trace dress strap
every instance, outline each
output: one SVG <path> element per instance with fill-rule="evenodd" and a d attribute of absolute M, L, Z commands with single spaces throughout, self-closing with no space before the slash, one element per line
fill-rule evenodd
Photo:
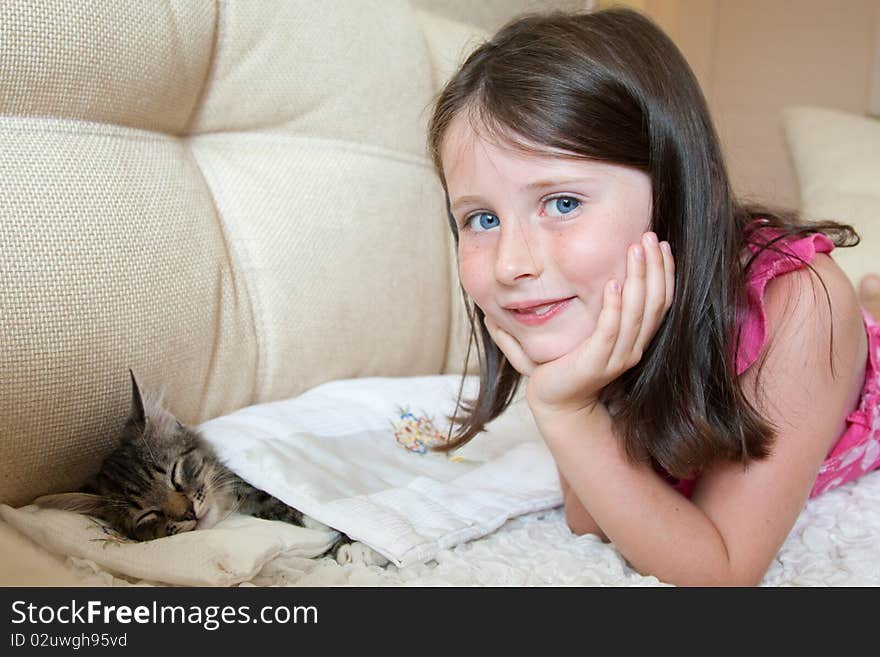
<path fill-rule="evenodd" d="M 770 280 L 776 277 L 804 267 L 812 263 L 818 253 L 830 253 L 834 248 L 834 243 L 823 233 L 815 233 L 799 238 L 785 238 L 774 242 L 774 232 L 771 228 L 756 231 L 749 246 L 753 254 L 757 254 L 750 268 L 746 285 L 747 306 L 745 316 L 740 324 L 741 330 L 736 360 L 737 374 L 741 374 L 757 361 L 765 344 L 767 331 L 764 298 L 765 289 Z"/>

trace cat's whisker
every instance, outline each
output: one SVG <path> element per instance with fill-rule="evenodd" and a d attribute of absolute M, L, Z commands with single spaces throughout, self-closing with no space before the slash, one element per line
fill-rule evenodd
<path fill-rule="evenodd" d="M 238 483 L 236 478 L 230 477 L 216 477 L 209 480 L 208 485 L 216 487 L 234 487 Z"/>
<path fill-rule="evenodd" d="M 236 500 L 234 504 L 230 506 L 230 508 L 226 510 L 225 514 L 222 516 L 218 522 L 225 520 L 231 516 L 232 514 L 237 512 L 241 507 L 241 500 Z"/>
<path fill-rule="evenodd" d="M 221 478 L 233 480 L 240 480 L 239 476 L 234 472 L 225 466 L 221 466 L 214 470 L 212 474 L 213 478 Z"/>
<path fill-rule="evenodd" d="M 235 475 L 229 476 L 221 476 L 212 477 L 208 482 L 207 480 L 205 487 L 207 491 L 216 492 L 214 491 L 232 492 L 237 488 L 240 482 L 239 478 Z"/>
<path fill-rule="evenodd" d="M 146 437 L 146 424 L 143 432 L 139 432 L 139 436 L 143 445 L 150 456 L 152 463 L 156 466 L 160 466 L 160 461 L 156 457 L 151 448 L 149 442 Z"/>
<path fill-rule="evenodd" d="M 103 497 L 100 501 L 102 506 L 109 508 L 127 508 L 132 505 L 127 500 L 109 497 Z"/>

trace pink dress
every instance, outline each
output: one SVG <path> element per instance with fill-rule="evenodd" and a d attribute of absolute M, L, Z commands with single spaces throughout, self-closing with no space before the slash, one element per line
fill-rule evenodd
<path fill-rule="evenodd" d="M 809 495 L 813 497 L 854 479 L 880 466 L 880 325 L 864 309 L 862 313 L 868 340 L 868 357 L 866 365 L 865 381 L 858 406 L 846 419 L 846 428 L 829 452 L 821 466 L 816 480 Z M 775 251 L 767 250 L 760 254 L 752 265 L 747 286 L 747 299 L 748 307 L 742 330 L 737 358 L 737 373 L 741 374 L 759 359 L 766 341 L 766 317 L 763 297 L 767 283 L 773 278 L 804 267 L 806 263 L 811 263 L 818 253 L 830 253 L 835 245 L 826 235 L 818 234 L 777 243 Z M 683 479 L 674 484 L 675 488 L 689 498 L 697 479 Z M 758 252 L 758 247 L 752 246 L 753 252 Z"/>

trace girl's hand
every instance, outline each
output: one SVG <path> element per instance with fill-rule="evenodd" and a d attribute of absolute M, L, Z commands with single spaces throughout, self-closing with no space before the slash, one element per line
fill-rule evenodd
<path fill-rule="evenodd" d="M 655 234 L 650 232 L 643 235 L 641 243 L 628 247 L 626 277 L 622 291 L 616 279 L 605 284 L 603 303 L 594 332 L 577 348 L 555 360 L 540 364 L 530 360 L 517 340 L 486 316 L 485 324 L 494 341 L 514 368 L 529 379 L 526 391 L 527 399 L 536 421 L 557 415 L 592 409 L 604 387 L 639 362 L 647 346 L 659 327 L 672 302 L 674 291 L 674 262 L 668 243 L 659 244 Z"/>

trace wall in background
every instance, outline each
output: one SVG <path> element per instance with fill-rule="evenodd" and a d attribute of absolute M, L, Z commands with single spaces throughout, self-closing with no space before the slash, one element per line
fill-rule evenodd
<path fill-rule="evenodd" d="M 794 208 L 798 202 L 797 184 L 785 146 L 781 121 L 781 109 L 790 105 L 816 105 L 861 114 L 880 113 L 880 0 L 842 0 L 834 3 L 826 0 L 636 0 L 612 2 L 601 0 L 597 5 L 627 4 L 647 12 L 675 40 L 694 70 L 707 97 L 725 151 L 735 190 L 741 195 Z"/>
<path fill-rule="evenodd" d="M 490 33 L 495 31 L 511 18 L 524 13 L 557 9 L 569 11 L 586 11 L 595 7 L 597 0 L 427 0 L 411 0 L 412 4 L 422 7 L 457 21 L 475 25 Z"/>

